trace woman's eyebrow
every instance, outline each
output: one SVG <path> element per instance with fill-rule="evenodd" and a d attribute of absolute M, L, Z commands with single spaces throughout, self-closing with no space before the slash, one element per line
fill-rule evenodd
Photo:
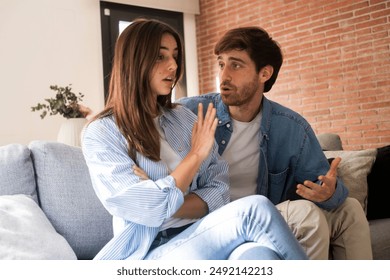
<path fill-rule="evenodd" d="M 160 50 L 163 49 L 164 50 L 168 50 L 169 52 L 169 48 L 164 46 L 160 46 Z M 178 47 L 177 47 L 173 50 L 176 51 L 178 50 Z"/>

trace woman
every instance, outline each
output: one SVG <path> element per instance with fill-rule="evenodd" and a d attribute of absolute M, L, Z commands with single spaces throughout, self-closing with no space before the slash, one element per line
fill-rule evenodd
<path fill-rule="evenodd" d="M 83 152 L 88 166 L 95 191 L 105 207 L 113 216 L 114 238 L 97 254 L 96 259 L 227 259 L 233 251 L 248 241 L 264 244 L 256 253 L 260 258 L 293 259 L 304 259 L 306 256 L 276 209 L 266 198 L 259 196 L 249 197 L 229 204 L 227 165 L 218 155 L 214 134 L 217 124 L 215 109 L 210 104 L 204 117 L 201 104 L 197 118 L 185 107 L 171 103 L 172 90 L 182 74 L 183 50 L 180 38 L 175 30 L 160 21 L 139 19 L 126 28 L 119 37 L 116 45 L 111 78 L 109 95 L 105 109 L 90 122 L 83 133 Z"/>

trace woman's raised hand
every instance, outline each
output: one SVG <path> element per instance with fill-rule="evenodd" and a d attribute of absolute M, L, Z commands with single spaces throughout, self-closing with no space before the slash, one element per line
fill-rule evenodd
<path fill-rule="evenodd" d="M 213 146 L 214 142 L 214 136 L 218 121 L 216 117 L 216 109 L 214 108 L 212 103 L 209 104 L 205 116 L 203 116 L 203 107 L 202 103 L 199 103 L 198 108 L 198 121 L 194 124 L 192 132 L 191 149 L 191 153 L 196 154 L 202 161 L 207 158 Z"/>
<path fill-rule="evenodd" d="M 176 185 L 183 193 L 186 193 L 196 173 L 199 169 L 202 163 L 208 156 L 215 142 L 214 136 L 217 125 L 216 111 L 212 104 L 209 105 L 205 116 L 203 116 L 203 104 L 198 104 L 198 120 L 194 124 L 192 131 L 191 145 L 191 149 L 187 155 L 170 175 L 175 179 Z M 203 206 L 207 209 L 207 205 L 203 202 Z"/>

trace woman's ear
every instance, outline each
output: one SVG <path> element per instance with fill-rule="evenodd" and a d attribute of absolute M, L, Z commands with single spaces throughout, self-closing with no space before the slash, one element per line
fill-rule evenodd
<path fill-rule="evenodd" d="M 261 83 L 264 83 L 270 79 L 273 73 L 273 67 L 270 65 L 266 65 L 260 70 L 259 74 L 259 78 Z"/>

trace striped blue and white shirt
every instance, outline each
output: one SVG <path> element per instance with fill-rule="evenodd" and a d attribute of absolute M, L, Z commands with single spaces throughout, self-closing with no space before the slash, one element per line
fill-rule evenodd
<path fill-rule="evenodd" d="M 148 180 L 142 180 L 134 174 L 132 166 L 136 163 L 128 155 L 127 141 L 118 129 L 113 116 L 109 116 L 90 123 L 83 132 L 82 150 L 88 166 L 94 190 L 104 206 L 113 216 L 114 237 L 98 254 L 94 259 L 143 259 L 147 253 L 161 226 L 165 220 L 169 218 L 180 208 L 184 201 L 183 193 L 176 187 L 174 178 L 170 174 L 167 166 L 163 161 L 155 162 L 139 154 L 136 155 L 138 166 L 146 172 L 149 178 Z M 207 159 L 203 162 L 190 187 L 189 191 L 196 194 L 206 202 L 210 213 L 229 202 L 228 167 L 226 162 L 219 156 L 217 144 L 214 144 L 212 151 Z M 160 126 L 165 135 L 166 140 L 176 153 L 183 159 L 190 152 L 192 128 L 197 117 L 188 109 L 180 105 L 171 110 L 164 110 L 159 120 Z"/>

